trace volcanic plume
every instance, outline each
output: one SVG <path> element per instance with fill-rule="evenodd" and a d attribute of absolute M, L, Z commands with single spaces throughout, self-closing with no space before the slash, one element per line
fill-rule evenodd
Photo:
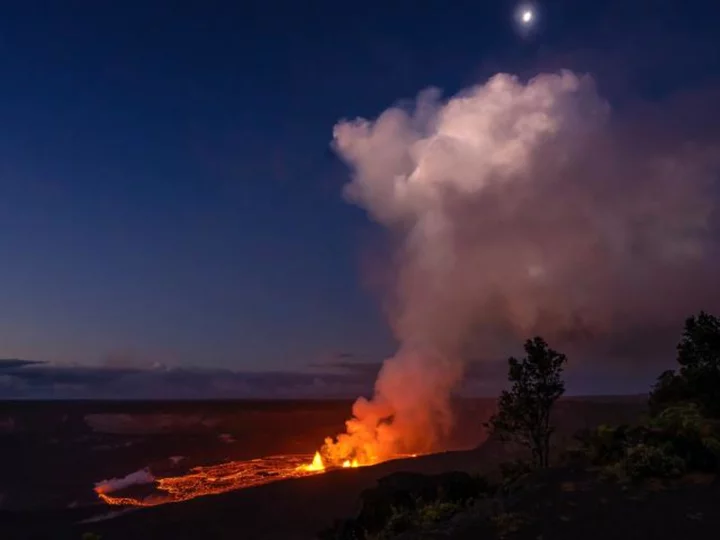
<path fill-rule="evenodd" d="M 693 310 L 712 288 L 708 261 L 718 253 L 709 231 L 714 206 L 711 181 L 717 168 L 716 146 L 647 134 L 637 139 L 611 112 L 610 105 L 599 96 L 593 78 L 566 71 L 540 75 L 526 82 L 502 73 L 445 101 L 434 88 L 421 93 L 413 105 L 391 107 L 374 120 L 341 121 L 334 128 L 333 148 L 351 169 L 351 180 L 344 191 L 348 200 L 364 208 L 373 219 L 387 229 L 396 243 L 393 264 L 394 288 L 388 315 L 400 348 L 380 369 L 372 399 L 357 399 L 345 433 L 327 441 L 321 453 L 333 465 L 353 458 L 365 465 L 404 453 L 425 452 L 439 448 L 452 425 L 450 397 L 461 381 L 466 358 L 499 357 L 521 339 L 539 332 L 559 344 L 597 343 L 610 340 L 616 330 L 677 323 L 678 317 Z"/>

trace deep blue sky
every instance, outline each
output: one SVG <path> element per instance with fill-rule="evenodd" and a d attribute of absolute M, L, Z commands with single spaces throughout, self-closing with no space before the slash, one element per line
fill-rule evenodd
<path fill-rule="evenodd" d="M 334 123 L 342 117 L 373 116 L 400 98 L 410 98 L 430 84 L 452 93 L 500 70 L 527 74 L 539 69 L 565 67 L 593 71 L 603 92 L 619 106 L 701 86 L 720 75 L 720 48 L 715 37 L 720 11 L 709 2 L 550 1 L 538 4 L 543 22 L 532 40 L 521 39 L 512 27 L 512 2 L 448 1 L 293 2 L 287 1 L 237 2 L 5 2 L 0 9 L 0 356 L 67 362 L 98 363 L 119 359 L 252 370 L 297 369 L 343 350 L 373 361 L 392 351 L 392 342 L 375 298 L 364 288 L 361 263 L 364 248 L 377 233 L 362 211 L 344 202 L 340 193 L 348 173 L 328 148 Z"/>

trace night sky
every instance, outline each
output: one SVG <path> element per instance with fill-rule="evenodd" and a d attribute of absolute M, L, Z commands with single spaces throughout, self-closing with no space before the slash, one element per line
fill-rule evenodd
<path fill-rule="evenodd" d="M 361 208 L 348 204 L 341 194 L 350 172 L 330 148 L 333 126 L 342 118 L 370 117 L 432 85 L 451 95 L 500 71 L 526 76 L 565 68 L 591 73 L 615 111 L 636 113 L 652 103 L 717 102 L 720 74 L 719 6 L 715 2 L 655 1 L 551 1 L 536 3 L 539 18 L 531 36 L 521 36 L 513 22 L 513 2 L 406 1 L 348 3 L 327 1 L 157 2 L 4 2 L 0 16 L 0 358 L 47 362 L 39 365 L 6 362 L 0 369 L 0 397 L 158 396 L 173 397 L 296 395 L 352 395 L 370 385 L 377 363 L 396 348 L 373 283 L 373 262 L 386 237 Z M 590 364 L 570 375 L 575 393 L 643 392 L 664 363 L 606 371 Z M 701 131 L 713 129 L 716 110 L 694 114 Z M 493 393 L 492 383 L 477 388 Z"/>

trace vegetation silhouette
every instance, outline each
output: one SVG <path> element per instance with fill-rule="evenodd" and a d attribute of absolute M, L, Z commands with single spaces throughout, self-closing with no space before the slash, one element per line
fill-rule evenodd
<path fill-rule="evenodd" d="M 503 440 L 515 442 L 530 449 L 532 464 L 536 467 L 547 467 L 549 463 L 550 441 L 554 428 L 550 424 L 550 417 L 553 405 L 566 389 L 562 376 L 564 365 L 567 361 L 566 356 L 550 348 L 543 338 L 536 337 L 526 341 L 524 347 L 526 354 L 524 359 L 509 358 L 508 380 L 512 383 L 510 390 L 503 391 L 498 400 L 498 411 L 486 424 L 492 434 Z"/>

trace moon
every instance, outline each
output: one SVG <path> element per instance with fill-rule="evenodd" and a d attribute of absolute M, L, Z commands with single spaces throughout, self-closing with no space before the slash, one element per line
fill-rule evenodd
<path fill-rule="evenodd" d="M 535 3 L 531 0 L 527 0 L 515 6 L 514 15 L 516 30 L 521 37 L 528 38 L 536 31 L 536 27 L 539 21 L 539 12 Z"/>

